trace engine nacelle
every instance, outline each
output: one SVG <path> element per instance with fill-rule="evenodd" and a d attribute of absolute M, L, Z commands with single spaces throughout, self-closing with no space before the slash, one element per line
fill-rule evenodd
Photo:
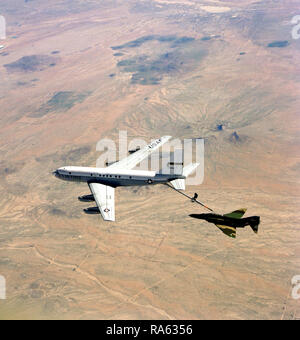
<path fill-rule="evenodd" d="M 131 154 L 132 154 L 140 150 L 140 147 L 135 148 L 137 149 L 130 150 L 128 151 L 130 155 Z"/>
<path fill-rule="evenodd" d="M 107 165 L 105 166 L 109 166 L 118 162 L 119 161 L 114 161 L 116 162 L 108 162 L 104 163 Z"/>
<path fill-rule="evenodd" d="M 90 208 L 84 209 L 83 211 L 87 214 L 93 215 L 96 214 L 100 214 L 100 211 L 98 207 L 92 207 Z"/>
<path fill-rule="evenodd" d="M 78 200 L 82 202 L 91 202 L 95 201 L 95 200 L 93 195 L 84 195 L 86 196 L 82 196 L 78 197 Z"/>

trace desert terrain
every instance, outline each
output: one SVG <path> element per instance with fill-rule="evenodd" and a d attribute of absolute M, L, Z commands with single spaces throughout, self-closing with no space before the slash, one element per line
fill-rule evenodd
<path fill-rule="evenodd" d="M 300 302 L 291 298 L 292 276 L 300 275 L 299 218 L 299 173 L 300 41 L 292 38 L 292 18 L 300 13 L 299 0 L 230 1 L 174 0 L 52 0 L 51 5 L 45 0 L 0 0 L 0 13 L 7 21 L 7 37 L 0 44 L 5 46 L 0 53 L 0 272 L 7 280 L 7 300 L 0 300 L 0 319 L 300 319 Z M 101 138 L 110 138 L 118 142 L 119 130 L 126 130 L 130 139 L 141 138 L 146 141 L 169 134 L 176 138 L 205 138 L 205 176 L 202 185 L 187 187 L 187 194 L 199 193 L 199 199 L 219 213 L 227 213 L 238 208 L 248 208 L 245 216 L 260 215 L 262 222 L 257 236 L 250 229 L 238 230 L 237 240 L 228 238 L 212 225 L 189 218 L 189 214 L 205 211 L 164 186 L 137 188 L 117 188 L 116 193 L 116 222 L 107 224 L 98 216 L 85 215 L 82 209 L 92 205 L 80 203 L 76 197 L 89 193 L 88 185 L 60 182 L 51 175 L 52 171 L 64 165 L 95 166 L 100 153 L 95 148 Z"/>

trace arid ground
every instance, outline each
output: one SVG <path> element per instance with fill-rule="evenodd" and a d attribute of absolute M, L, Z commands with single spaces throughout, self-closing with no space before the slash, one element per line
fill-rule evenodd
<path fill-rule="evenodd" d="M 7 19 L 7 38 L 0 43 L 6 47 L 0 50 L 0 273 L 7 281 L 7 300 L 0 300 L 0 319 L 300 319 L 300 301 L 292 299 L 292 278 L 300 273 L 299 219 L 300 129 L 299 121 L 300 93 L 300 40 L 293 39 L 291 19 L 300 13 L 299 0 L 272 1 L 132 0 L 51 0 L 0 0 L 0 14 Z M 96 143 L 104 137 L 117 141 L 119 130 L 127 130 L 129 138 L 142 138 L 146 141 L 165 135 L 181 138 L 205 138 L 205 175 L 203 184 L 186 188 L 189 195 L 198 192 L 200 200 L 220 213 L 227 213 L 238 208 L 248 208 L 246 216 L 261 215 L 261 223 L 258 236 L 249 228 L 238 230 L 237 240 L 228 238 L 211 224 L 189 218 L 189 214 L 205 211 L 164 186 L 117 189 L 116 206 L 117 223 L 107 224 L 98 216 L 85 215 L 82 210 L 90 205 L 78 202 L 77 197 L 90 192 L 87 185 L 61 182 L 51 175 L 52 171 L 64 165 L 95 166 L 100 153 L 96 151 Z"/>

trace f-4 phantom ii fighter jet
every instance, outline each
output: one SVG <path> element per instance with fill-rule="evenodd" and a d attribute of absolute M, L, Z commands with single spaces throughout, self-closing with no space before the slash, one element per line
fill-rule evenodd
<path fill-rule="evenodd" d="M 153 171 L 131 170 L 138 164 L 149 156 L 153 152 L 170 140 L 172 136 L 165 136 L 156 140 L 142 149 L 138 149 L 131 151 L 128 157 L 120 161 L 110 164 L 105 168 L 98 168 L 78 167 L 70 166 L 57 169 L 53 174 L 59 179 L 67 181 L 80 182 L 84 182 L 88 184 L 91 194 L 77 198 L 83 202 L 96 202 L 97 207 L 86 209 L 84 211 L 89 214 L 101 214 L 105 221 L 115 221 L 115 188 L 122 186 L 141 186 L 171 183 L 174 188 L 178 190 L 185 190 L 185 180 L 199 165 L 198 163 L 190 164 L 182 169 L 182 174 L 163 174 Z"/>
<path fill-rule="evenodd" d="M 236 238 L 236 228 L 243 228 L 249 225 L 256 234 L 258 232 L 258 228 L 260 221 L 260 216 L 255 216 L 244 218 L 242 218 L 246 211 L 246 209 L 239 209 L 228 214 L 220 215 L 212 213 L 204 214 L 191 214 L 190 217 L 205 220 L 210 223 L 214 223 L 223 233 L 232 238 Z"/>

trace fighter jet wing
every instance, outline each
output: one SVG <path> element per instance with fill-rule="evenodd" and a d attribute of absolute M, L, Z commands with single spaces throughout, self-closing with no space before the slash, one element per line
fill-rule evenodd
<path fill-rule="evenodd" d="M 230 237 L 235 238 L 236 238 L 236 228 L 234 227 L 229 226 L 221 225 L 216 224 L 217 227 L 225 234 Z"/>
<path fill-rule="evenodd" d="M 236 228 L 232 226 L 229 226 L 217 224 L 215 225 L 225 234 L 230 237 L 235 238 L 236 238 Z M 224 215 L 222 216 L 239 219 L 242 218 L 245 213 L 247 209 L 239 209 L 237 210 L 232 212 Z"/>
<path fill-rule="evenodd" d="M 89 183 L 89 187 L 95 199 L 97 205 L 100 211 L 102 216 L 105 221 L 115 221 L 115 188 L 97 183 Z"/>
<path fill-rule="evenodd" d="M 173 137 L 170 136 L 165 136 L 158 139 L 148 145 L 142 149 L 138 151 L 137 151 L 126 158 L 109 166 L 109 168 L 116 169 L 121 169 L 130 170 L 132 169 L 146 158 L 153 152 L 159 148 L 167 142 Z"/>
<path fill-rule="evenodd" d="M 225 217 L 236 218 L 238 218 L 236 219 L 242 218 L 245 213 L 247 209 L 241 208 L 243 209 L 239 209 L 230 213 L 224 215 Z"/>

